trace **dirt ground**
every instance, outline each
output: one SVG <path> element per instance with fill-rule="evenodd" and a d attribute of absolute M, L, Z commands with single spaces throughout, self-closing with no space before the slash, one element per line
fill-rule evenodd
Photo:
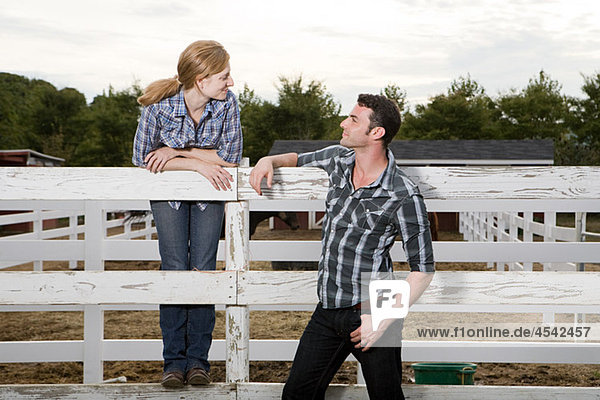
<path fill-rule="evenodd" d="M 600 364 L 583 365 L 571 364 L 508 364 L 479 363 L 474 378 L 478 385 L 600 386 Z M 83 313 L 76 312 L 1 312 L 0 317 L 0 341 L 47 340 L 83 340 Z M 16 363 L 12 364 L 0 364 L 0 384 L 81 383 L 83 378 L 82 363 Z M 157 311 L 106 311 L 105 316 L 105 339 L 157 339 L 161 338 Z M 309 317 L 310 312 L 298 312 L 252 311 L 251 318 L 251 339 L 298 339 Z M 126 376 L 128 382 L 158 382 L 162 372 L 162 362 L 104 362 L 104 379 Z M 257 382 L 285 382 L 291 362 L 250 362 L 250 380 Z M 285 238 L 280 231 L 272 232 L 264 222 L 259 226 L 253 239 L 266 240 L 282 239 L 289 240 L 320 240 L 320 231 L 285 231 Z M 146 270 L 159 268 L 159 262 L 106 262 L 105 270 Z M 356 383 L 356 363 L 346 362 L 335 377 L 334 383 Z M 437 265 L 437 270 L 487 270 L 485 264 L 479 263 L 458 264 L 442 263 Z M 211 373 L 214 382 L 225 381 L 225 362 L 213 362 Z M 225 339 L 224 312 L 218 311 L 214 339 Z M 407 385 L 414 381 L 414 373 L 408 362 L 403 364 L 403 380 Z M 44 270 L 67 270 L 67 264 L 59 262 L 44 262 Z M 512 322 L 525 318 L 540 319 L 539 315 L 508 314 L 503 317 Z M 433 316 L 429 315 L 415 315 L 415 324 L 427 324 L 426 317 L 439 321 L 439 314 Z M 267 262 L 253 262 L 250 269 L 271 270 L 271 265 Z M 439 240 L 460 240 L 460 236 L 455 233 L 442 232 Z M 573 315 L 559 315 L 557 321 L 573 321 Z M 600 264 L 586 265 L 586 270 L 600 271 Z M 31 264 L 10 268 L 14 270 L 31 270 Z M 466 320 L 477 321 L 478 315 L 473 313 Z M 453 315 L 449 314 L 444 317 L 455 322 Z M 542 266 L 536 265 L 534 269 L 540 270 Z M 402 264 L 397 268 L 406 269 Z"/>

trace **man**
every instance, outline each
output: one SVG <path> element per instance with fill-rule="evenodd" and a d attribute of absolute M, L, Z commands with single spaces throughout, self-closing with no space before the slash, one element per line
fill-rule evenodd
<path fill-rule="evenodd" d="M 397 167 L 392 153 L 387 147 L 400 127 L 400 113 L 395 103 L 383 96 L 360 94 L 356 105 L 340 126 L 343 130 L 340 146 L 333 146 L 310 153 L 299 154 L 291 153 L 261 158 L 250 174 L 250 184 L 261 195 L 261 181 L 266 178 L 267 186 L 271 187 L 274 167 L 306 166 L 323 168 L 328 173 L 330 185 L 326 200 L 326 216 L 323 224 L 322 249 L 318 274 L 318 296 L 320 301 L 301 338 L 289 376 L 283 391 L 283 399 L 322 399 L 330 382 L 347 356 L 352 353 L 361 364 L 370 399 L 404 399 L 401 387 L 401 349 L 399 341 L 394 347 L 376 346 L 386 333 L 399 335 L 401 320 L 383 320 L 376 331 L 372 330 L 371 321 L 361 289 L 361 276 L 392 271 L 392 261 L 389 252 L 397 235 L 401 235 L 404 247 L 411 270 L 407 278 L 411 291 L 409 304 L 414 303 L 428 286 L 433 276 L 434 266 L 430 232 L 425 205 L 417 187 Z"/>

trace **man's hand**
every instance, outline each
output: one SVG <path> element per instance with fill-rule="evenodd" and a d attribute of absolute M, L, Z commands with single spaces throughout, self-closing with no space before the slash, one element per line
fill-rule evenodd
<path fill-rule="evenodd" d="M 249 182 L 253 189 L 260 195 L 262 195 L 261 186 L 262 181 L 266 176 L 267 182 L 267 187 L 271 189 L 272 183 L 274 170 L 273 163 L 270 158 L 266 157 L 260 159 L 252 170 L 250 174 Z"/>
<path fill-rule="evenodd" d="M 285 167 L 292 167 L 296 166 L 298 158 L 298 154 L 294 153 L 286 153 L 272 156 L 267 156 L 260 159 L 250 173 L 249 182 L 252 188 L 260 195 L 262 195 L 261 186 L 261 182 L 265 177 L 267 180 L 267 187 L 272 188 L 273 174 L 274 168 Z"/>
<path fill-rule="evenodd" d="M 381 321 L 377 330 L 378 331 L 373 331 L 371 314 L 361 314 L 361 326 L 351 333 L 350 336 L 352 342 L 356 343 L 355 348 L 362 348 L 363 353 L 368 350 L 382 337 L 386 330 L 395 320 L 393 319 L 388 319 Z"/>
<path fill-rule="evenodd" d="M 163 171 L 165 166 L 168 161 L 178 156 L 179 154 L 177 150 L 169 147 L 165 146 L 148 153 L 144 160 L 146 164 L 146 169 L 154 173 L 161 172 Z"/>

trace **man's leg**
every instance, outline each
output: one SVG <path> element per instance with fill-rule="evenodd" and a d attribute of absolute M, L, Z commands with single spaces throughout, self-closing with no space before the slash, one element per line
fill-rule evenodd
<path fill-rule="evenodd" d="M 351 349 L 351 342 L 344 337 L 348 337 L 350 327 L 344 329 L 343 324 L 348 319 L 343 317 L 342 313 L 351 313 L 351 310 L 340 311 L 336 310 L 323 310 L 320 303 L 315 310 L 300 340 L 289 376 L 283 390 L 282 399 L 288 400 L 307 399 L 315 400 L 324 398 L 326 389 L 341 365 L 350 353 Z"/>
<path fill-rule="evenodd" d="M 403 400 L 404 396 L 401 388 L 402 374 L 401 343 L 401 337 L 398 333 L 395 337 L 388 333 L 381 340 L 383 344 L 393 345 L 398 347 L 373 347 L 365 352 L 360 349 L 353 349 L 353 354 L 361 364 L 361 366 L 367 387 L 370 400 Z M 397 332 L 401 332 L 403 324 L 399 321 L 391 325 L 388 330 Z"/>

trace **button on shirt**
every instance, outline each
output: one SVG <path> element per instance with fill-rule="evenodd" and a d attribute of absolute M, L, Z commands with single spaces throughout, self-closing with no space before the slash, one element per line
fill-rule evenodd
<path fill-rule="evenodd" d="M 194 122 L 187 112 L 182 89 L 176 95 L 164 99 L 156 103 L 143 107 L 134 140 L 132 161 L 134 165 L 142 167 L 146 165 L 144 160 L 148 153 L 161 147 L 166 146 L 177 149 L 187 148 L 191 147 L 217 150 L 217 154 L 226 162 L 237 163 L 241 160 L 243 143 L 238 103 L 232 91 L 228 92 L 225 100 L 211 100 L 206 105 L 197 127 L 194 126 Z M 169 202 L 173 208 L 178 209 L 181 203 L 177 201 Z M 198 206 L 204 211 L 206 203 L 198 202 Z"/>
<path fill-rule="evenodd" d="M 355 190 L 352 183 L 352 172 L 355 162 L 354 151 L 342 146 L 331 146 L 315 152 L 299 154 L 297 166 L 318 167 L 328 172 L 330 186 L 326 200 L 326 214 L 323 224 L 322 253 L 319 261 L 318 282 L 318 296 L 325 309 L 350 307 L 361 302 L 361 275 L 392 272 L 393 268 L 389 252 L 397 236 L 401 235 L 403 246 L 411 271 L 435 272 L 431 238 L 425 204 L 417 186 L 396 166 L 392 152 L 387 150 L 388 166 L 375 182 Z"/>

